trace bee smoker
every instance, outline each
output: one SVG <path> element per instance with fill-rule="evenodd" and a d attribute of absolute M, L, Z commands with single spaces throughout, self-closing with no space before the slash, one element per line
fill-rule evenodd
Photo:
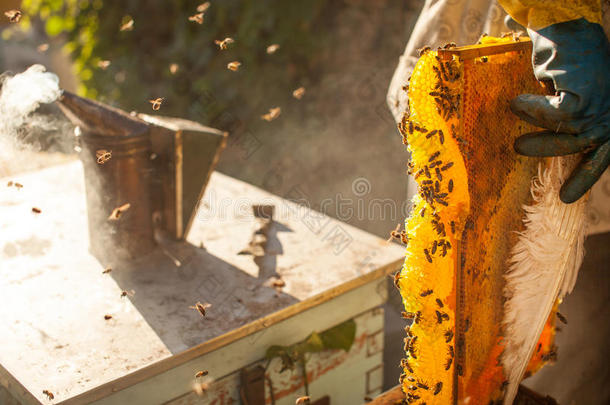
<path fill-rule="evenodd" d="M 98 260 L 107 262 L 109 258 L 120 260 L 129 260 L 147 254 L 156 247 L 155 234 L 159 230 L 163 235 L 182 240 L 187 233 L 210 175 L 225 144 L 226 136 L 220 131 L 187 120 L 131 113 L 64 91 L 57 102 L 64 113 L 76 127 L 77 138 L 80 149 L 79 156 L 84 169 L 90 243 L 90 251 Z M 119 207 L 123 207 L 120 212 L 115 211 Z"/>

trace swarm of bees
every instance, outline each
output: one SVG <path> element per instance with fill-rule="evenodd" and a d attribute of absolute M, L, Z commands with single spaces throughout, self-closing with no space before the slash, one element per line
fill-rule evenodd
<path fill-rule="evenodd" d="M 130 207 L 130 203 L 127 203 L 115 208 L 114 208 L 112 212 L 108 218 L 108 220 L 118 220 Z"/>
<path fill-rule="evenodd" d="M 304 87 L 299 87 L 292 92 L 293 97 L 299 100 L 303 97 L 306 91 Z"/>
<path fill-rule="evenodd" d="M 212 306 L 212 304 L 208 303 L 204 303 L 198 302 L 194 305 L 196 306 L 191 306 L 188 308 L 194 309 L 198 311 L 202 317 L 205 317 L 206 315 L 206 310 Z"/>
<path fill-rule="evenodd" d="M 104 164 L 111 159 L 112 155 L 112 151 L 110 151 L 103 149 L 101 149 L 96 151 L 96 160 L 98 164 Z"/>
<path fill-rule="evenodd" d="M 46 395 L 49 400 L 53 400 L 55 398 L 53 393 L 50 391 L 45 389 L 45 390 L 42 391 L 43 394 Z"/>
<path fill-rule="evenodd" d="M 261 119 L 262 119 L 269 122 L 274 120 L 279 117 L 279 116 L 281 112 L 281 108 L 279 107 L 273 107 L 275 108 L 270 108 L 268 113 L 261 115 Z"/>
<path fill-rule="evenodd" d="M 308 396 L 300 396 L 302 397 L 298 397 L 295 402 L 295 405 L 303 405 L 310 404 L 310 397 Z"/>
<path fill-rule="evenodd" d="M 236 71 L 240 68 L 241 64 L 239 61 L 232 61 L 227 64 L 227 69 L 231 70 L 232 71 Z"/>
<path fill-rule="evenodd" d="M 21 20 L 22 15 L 21 11 L 16 9 L 10 9 L 12 10 L 5 11 L 4 14 L 9 20 L 9 22 L 13 23 L 17 23 Z"/>
<path fill-rule="evenodd" d="M 152 99 L 148 101 L 152 104 L 152 108 L 154 111 L 158 111 L 160 108 L 162 104 L 165 99 L 160 97 L 161 98 Z"/>
<path fill-rule="evenodd" d="M 194 22 L 201 25 L 202 23 L 203 25 L 204 18 L 204 14 L 205 13 L 202 12 L 198 13 L 188 17 L 188 20 L 192 22 Z"/>
<path fill-rule="evenodd" d="M 126 22 L 121 25 L 120 30 L 121 31 L 132 31 L 134 27 L 134 20 L 131 18 L 129 18 Z"/>
<path fill-rule="evenodd" d="M 218 44 L 219 49 L 221 50 L 225 50 L 227 49 L 229 44 L 231 44 L 235 42 L 232 38 L 228 37 L 227 37 L 222 40 L 216 40 L 214 41 L 217 46 Z"/>
<path fill-rule="evenodd" d="M 279 51 L 280 45 L 278 44 L 271 44 L 273 45 L 269 45 L 266 49 L 266 53 L 269 54 L 274 54 L 278 49 Z"/>

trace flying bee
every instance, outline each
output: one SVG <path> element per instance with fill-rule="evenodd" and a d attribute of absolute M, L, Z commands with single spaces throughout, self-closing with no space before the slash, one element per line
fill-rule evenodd
<path fill-rule="evenodd" d="M 121 292 L 120 297 L 123 298 L 127 296 L 133 297 L 135 295 L 135 291 L 133 289 L 129 291 L 124 290 Z"/>
<path fill-rule="evenodd" d="M 563 323 L 567 325 L 568 324 L 567 320 L 564 315 L 563 316 L 560 312 L 556 312 L 556 315 L 559 320 Z"/>
<path fill-rule="evenodd" d="M 105 70 L 110 66 L 111 62 L 112 61 L 106 60 L 100 60 L 99 62 L 98 60 L 97 66 L 103 70 Z"/>
<path fill-rule="evenodd" d="M 211 2 L 207 1 L 206 2 L 199 4 L 196 9 L 198 12 L 202 12 L 202 13 L 206 11 L 210 7 L 210 3 Z"/>
<path fill-rule="evenodd" d="M 188 21 L 193 22 L 194 22 L 201 25 L 203 23 L 204 19 L 204 14 L 205 13 L 201 12 L 199 13 L 198 13 L 188 17 Z"/>
<path fill-rule="evenodd" d="M 109 267 L 102 271 L 102 274 L 107 274 L 111 272 L 112 270 L 113 269 Z"/>
<path fill-rule="evenodd" d="M 305 88 L 306 87 L 299 87 L 292 92 L 292 94 L 294 98 L 299 100 L 304 96 L 306 91 Z"/>
<path fill-rule="evenodd" d="M 231 44 L 235 42 L 232 38 L 228 37 L 227 37 L 222 40 L 215 40 L 214 43 L 218 46 L 220 50 L 225 50 L 227 49 L 229 44 Z"/>
<path fill-rule="evenodd" d="M 241 63 L 237 61 L 233 61 L 227 64 L 227 69 L 231 70 L 232 71 L 237 71 L 241 65 Z"/>
<path fill-rule="evenodd" d="M 421 297 L 425 297 L 433 293 L 433 290 L 431 289 L 427 289 L 429 290 L 426 290 L 421 293 L 420 294 Z"/>
<path fill-rule="evenodd" d="M 32 207 L 32 209 L 31 209 L 33 213 L 39 214 L 41 213 L 41 209 L 36 207 Z"/>
<path fill-rule="evenodd" d="M 425 248 L 424 251 L 424 253 L 428 262 L 431 263 L 433 262 L 432 257 L 431 257 L 429 252 L 427 248 Z"/>
<path fill-rule="evenodd" d="M 208 375 L 208 371 L 206 370 L 202 370 L 204 371 L 199 371 L 195 374 L 195 378 L 198 378 L 203 377 L 207 375 Z"/>
<path fill-rule="evenodd" d="M 438 298 L 435 300 L 437 304 L 440 307 L 438 308 L 443 308 L 444 306 L 442 300 L 441 300 Z"/>
<path fill-rule="evenodd" d="M 439 382 L 437 382 L 434 388 L 434 395 L 438 395 L 441 391 L 443 386 L 443 384 L 440 380 Z"/>
<path fill-rule="evenodd" d="M 195 309 L 200 313 L 202 317 L 205 317 L 206 315 L 206 310 L 212 306 L 212 304 L 206 303 L 197 302 L 195 305 L 196 306 L 189 306 L 189 308 L 194 309 Z"/>
<path fill-rule="evenodd" d="M 45 395 L 46 395 L 49 400 L 53 400 L 54 398 L 54 394 L 48 390 L 47 391 L 46 389 L 41 392 Z"/>
<path fill-rule="evenodd" d="M 108 218 L 108 220 L 118 220 L 123 214 L 125 212 L 130 208 L 130 203 L 126 203 L 114 209 Z"/>
<path fill-rule="evenodd" d="M 453 338 L 454 334 L 452 330 L 447 330 L 444 334 L 445 339 L 446 343 L 449 343 Z"/>
<path fill-rule="evenodd" d="M 275 108 L 270 108 L 268 113 L 261 116 L 261 120 L 262 119 L 269 122 L 276 119 L 280 115 L 281 111 L 281 107 L 273 107 Z"/>
<path fill-rule="evenodd" d="M 98 164 L 103 164 L 110 160 L 112 156 L 112 151 L 110 151 L 103 149 L 101 149 L 96 151 L 96 160 Z"/>
<path fill-rule="evenodd" d="M 169 69 L 171 74 L 175 74 L 177 73 L 179 69 L 179 65 L 176 63 L 172 63 L 171 65 L 170 63 Z"/>
<path fill-rule="evenodd" d="M 160 108 L 164 100 L 165 99 L 160 97 L 158 98 L 149 100 L 152 106 L 152 108 L 154 111 L 158 111 Z"/>
<path fill-rule="evenodd" d="M 295 405 L 302 405 L 309 404 L 310 402 L 310 397 L 308 396 L 300 396 L 302 397 L 298 397 L 295 402 Z"/>
<path fill-rule="evenodd" d="M 107 320 L 108 320 L 112 319 L 112 315 L 106 314 L 105 316 L 104 314 L 104 319 Z"/>
<path fill-rule="evenodd" d="M 120 30 L 121 31 L 129 31 L 133 30 L 134 24 L 134 20 L 130 18 L 125 23 L 121 25 Z"/>
<path fill-rule="evenodd" d="M 266 53 L 269 54 L 274 54 L 278 49 L 279 51 L 280 45 L 278 44 L 271 44 L 273 45 L 269 45 L 266 49 Z"/>
<path fill-rule="evenodd" d="M 9 22 L 14 23 L 18 23 L 20 20 L 22 16 L 22 12 L 19 10 L 13 9 L 11 10 L 5 11 L 4 14 L 9 20 Z"/>

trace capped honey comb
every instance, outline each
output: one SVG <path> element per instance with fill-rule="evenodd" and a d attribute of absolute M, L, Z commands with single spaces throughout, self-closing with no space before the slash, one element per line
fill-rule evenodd
<path fill-rule="evenodd" d="M 410 170 L 418 184 L 411 214 L 405 224 L 408 240 L 405 261 L 397 280 L 405 309 L 405 317 L 411 319 L 411 326 L 407 327 L 401 384 L 408 403 L 448 404 L 463 403 L 488 405 L 492 401 L 503 399 L 506 377 L 501 365 L 504 274 L 511 249 L 523 227 L 523 205 L 531 202 L 530 185 L 542 159 L 519 156 L 513 151 L 513 142 L 519 135 L 536 129 L 513 115 L 509 109 L 509 101 L 521 93 L 544 94 L 545 90 L 535 79 L 532 70 L 529 40 L 486 38 L 483 45 L 435 51 L 424 50 L 408 84 L 409 109 L 398 127 L 411 155 Z M 554 330 L 549 320 L 528 370 L 536 371 L 552 351 Z M 499 53 L 497 44 L 506 44 Z"/>

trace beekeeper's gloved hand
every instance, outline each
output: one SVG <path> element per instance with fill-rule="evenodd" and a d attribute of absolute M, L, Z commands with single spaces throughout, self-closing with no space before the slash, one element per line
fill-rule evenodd
<path fill-rule="evenodd" d="M 538 31 L 527 30 L 533 42 L 533 63 L 536 79 L 552 83 L 556 92 L 554 96 L 522 94 L 511 101 L 511 110 L 522 119 L 534 125 L 548 129 L 544 131 L 525 134 L 515 141 L 515 149 L 518 153 L 529 156 L 557 156 L 585 152 L 582 160 L 561 188 L 560 197 L 563 202 L 570 203 L 579 199 L 599 178 L 610 163 L 610 45 L 600 25 L 581 19 L 551 25 Z"/>

